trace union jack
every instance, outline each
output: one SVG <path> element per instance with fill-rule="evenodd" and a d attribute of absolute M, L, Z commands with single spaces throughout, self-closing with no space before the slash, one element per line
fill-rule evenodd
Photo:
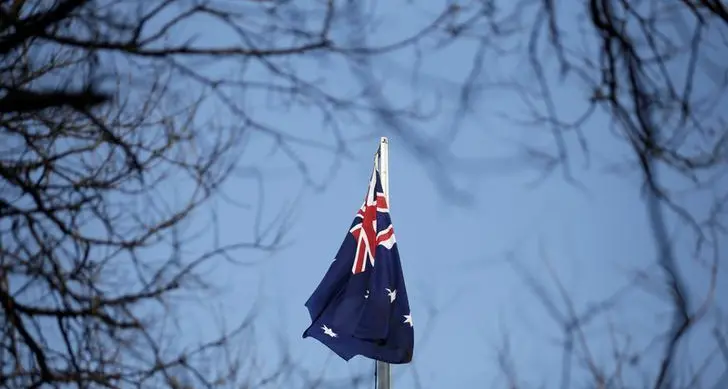
<path fill-rule="evenodd" d="M 382 245 L 388 249 L 391 249 L 396 240 L 391 222 L 386 225 L 379 226 L 377 222 L 377 213 L 389 213 L 389 209 L 386 195 L 383 191 L 379 175 L 376 168 L 372 175 L 365 200 L 355 216 L 355 224 L 350 231 L 357 242 L 356 251 L 352 268 L 352 273 L 357 274 L 367 270 L 367 262 L 374 266 L 377 246 Z"/>

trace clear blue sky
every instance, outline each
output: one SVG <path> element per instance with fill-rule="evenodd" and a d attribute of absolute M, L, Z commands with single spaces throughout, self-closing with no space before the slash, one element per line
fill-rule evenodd
<path fill-rule="evenodd" d="M 318 342 L 300 337 L 310 321 L 304 303 L 330 264 L 364 194 L 379 136 L 390 136 L 390 191 L 392 215 L 409 292 L 417 339 L 413 364 L 394 367 L 394 388 L 427 388 L 504 387 L 506 381 L 498 368 L 496 350 L 507 333 L 517 372 L 527 384 L 556 387 L 561 364 L 561 329 L 516 271 L 504 261 L 508 252 L 539 280 L 564 314 L 566 308 L 547 272 L 546 259 L 563 283 L 579 313 L 628 285 L 636 269 L 655 274 L 655 251 L 641 198 L 638 172 L 608 173 L 609 164 L 623 162 L 631 151 L 612 136 L 603 115 L 588 125 L 589 165 L 573 139 L 569 140 L 573 173 L 584 189 L 567 184 L 558 171 L 535 187 L 540 171 L 526 167 L 519 149 L 520 142 L 554 151 L 549 129 L 517 127 L 501 115 L 522 116 L 526 108 L 516 95 L 485 89 L 454 140 L 434 148 L 447 157 L 441 165 L 448 179 L 473 202 L 455 202 L 433 179 L 434 171 L 412 152 L 409 142 L 413 137 L 438 141 L 451 123 L 457 97 L 456 83 L 466 78 L 476 48 L 474 44 L 461 44 L 427 57 L 421 70 L 430 77 L 414 89 L 410 82 L 412 51 L 379 59 L 374 64 L 391 104 L 402 105 L 423 97 L 423 104 L 433 104 L 439 92 L 442 105 L 438 118 L 411 126 L 405 135 L 394 133 L 377 122 L 341 124 L 354 156 L 341 161 L 329 152 L 303 147 L 296 149 L 317 182 L 326 183 L 323 192 L 307 187 L 289 159 L 274 149 L 269 137 L 253 133 L 243 158 L 245 166 L 258 166 L 264 178 L 264 204 L 254 180 L 234 179 L 223 189 L 227 197 L 252 205 L 251 211 L 221 201 L 217 205 L 223 242 L 250 238 L 256 209 L 263 209 L 263 222 L 273 219 L 285 204 L 293 204 L 285 214 L 291 222 L 284 240 L 291 245 L 273 254 L 250 253 L 240 261 L 261 261 L 257 266 L 242 267 L 220 264 L 209 275 L 225 292 L 207 303 L 220 306 L 230 322 L 245 316 L 254 305 L 258 305 L 255 354 L 264 371 L 275 368 L 281 344 L 295 360 L 312 373 L 333 379 L 371 370 L 373 362 L 360 358 L 344 363 Z M 600 363 L 611 364 L 610 323 L 622 333 L 630 333 L 633 350 L 645 349 L 659 331 L 666 329 L 670 312 L 665 300 L 644 288 L 631 288 L 615 308 L 585 328 L 591 351 Z M 248 103 L 257 118 L 288 133 L 333 145 L 333 136 L 318 117 L 302 109 L 287 112 L 273 111 L 262 97 Z M 378 3 L 381 27 L 369 43 L 391 42 L 424 24 L 427 15 L 423 6 L 407 6 L 398 1 Z M 354 91 L 357 85 L 349 72 L 335 63 L 325 67 L 309 61 L 299 66 L 310 71 L 309 78 L 326 77 L 333 91 Z M 526 63 L 491 55 L 480 76 L 483 83 L 526 73 Z M 558 111 L 567 117 L 580 114 L 587 92 L 574 83 L 563 84 L 555 90 Z M 698 328 L 684 351 L 699 356 L 700 347 L 715 348 L 709 334 L 713 321 Z M 696 300 L 703 295 L 708 276 L 688 259 L 683 259 Z M 183 324 L 189 335 L 211 333 L 214 323 L 196 313 L 195 319 Z M 681 253 L 689 252 L 690 238 L 673 218 L 670 230 Z M 213 25 L 199 25 L 212 38 L 226 40 L 225 34 Z M 705 204 L 698 200 L 686 200 L 695 212 L 704 212 Z M 719 285 L 718 297 L 728 293 L 724 282 Z M 654 374 L 654 362 L 644 361 L 650 374 Z M 584 374 L 580 361 L 575 363 L 575 374 Z M 711 372 L 725 368 L 717 361 Z M 332 163 L 339 165 L 331 175 Z"/>

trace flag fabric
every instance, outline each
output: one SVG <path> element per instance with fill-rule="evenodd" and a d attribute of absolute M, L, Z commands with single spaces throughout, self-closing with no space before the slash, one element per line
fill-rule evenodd
<path fill-rule="evenodd" d="M 333 262 L 318 286 L 305 304 L 309 311 L 312 323 L 304 332 L 303 337 L 313 337 L 328 347 L 346 361 L 357 355 L 394 364 L 408 363 L 412 360 L 414 345 L 414 329 L 402 269 L 386 197 L 383 191 L 378 169 L 375 165 L 364 202 L 357 214 Z"/>

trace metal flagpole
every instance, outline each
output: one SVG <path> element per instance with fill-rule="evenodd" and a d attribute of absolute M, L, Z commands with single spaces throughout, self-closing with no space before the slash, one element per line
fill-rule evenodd
<path fill-rule="evenodd" d="M 387 204 L 391 207 L 389 192 L 388 159 L 389 156 L 388 141 L 387 137 L 381 137 L 380 142 L 378 164 L 383 191 L 387 200 Z M 390 364 L 385 362 L 376 361 L 376 389 L 391 389 L 391 375 Z"/>
<path fill-rule="evenodd" d="M 381 137 L 379 150 L 380 156 L 380 163 L 379 168 L 382 185 L 384 193 L 387 199 L 387 203 L 389 206 L 389 190 L 388 161 L 389 153 L 388 146 L 389 146 L 387 137 Z"/>

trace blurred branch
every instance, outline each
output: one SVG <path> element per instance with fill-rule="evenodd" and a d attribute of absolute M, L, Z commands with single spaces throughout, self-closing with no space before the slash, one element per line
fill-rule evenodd
<path fill-rule="evenodd" d="M 529 161 L 542 170 L 544 179 L 559 168 L 567 182 L 582 189 L 574 162 L 576 153 L 584 154 L 588 169 L 590 156 L 598 155 L 608 163 L 628 165 L 638 173 L 660 274 L 672 313 L 659 355 L 650 355 L 655 370 L 639 372 L 651 382 L 642 384 L 623 374 L 632 359 L 613 343 L 615 356 L 606 363 L 590 352 L 581 315 L 573 306 L 574 293 L 567 292 L 550 267 L 549 272 L 564 309 L 560 309 L 541 280 L 516 261 L 510 262 L 546 311 L 564 330 L 561 388 L 572 386 L 572 351 L 580 352 L 594 388 L 646 386 L 657 389 L 675 389 L 696 377 L 681 378 L 675 368 L 679 345 L 716 304 L 717 270 L 721 260 L 719 242 L 725 241 L 726 168 L 728 164 L 728 121 L 723 107 L 728 100 L 727 66 L 721 58 L 728 48 L 725 6 L 715 1 L 683 1 L 671 3 L 612 0 L 593 0 L 582 3 L 541 0 L 524 0 L 515 2 L 495 1 L 458 1 L 458 14 L 442 33 L 453 45 L 469 39 L 474 56 L 469 74 L 461 80 L 461 97 L 452 112 L 458 127 L 477 117 L 477 97 L 485 92 L 516 97 L 519 107 L 507 109 L 519 113 L 502 115 L 524 131 L 522 139 Z M 686 227 L 694 253 L 685 255 L 674 247 L 676 238 L 667 234 L 672 225 Z M 698 294 L 687 284 L 691 277 L 700 277 L 706 289 Z M 621 377 L 606 373 L 613 364 Z M 614 138 L 619 146 L 603 146 Z M 614 305 L 608 298 L 604 303 L 605 310 Z M 707 374 L 701 367 L 691 374 Z M 701 365 L 710 358 L 698 357 Z M 543 146 L 544 129 L 548 143 Z"/>

